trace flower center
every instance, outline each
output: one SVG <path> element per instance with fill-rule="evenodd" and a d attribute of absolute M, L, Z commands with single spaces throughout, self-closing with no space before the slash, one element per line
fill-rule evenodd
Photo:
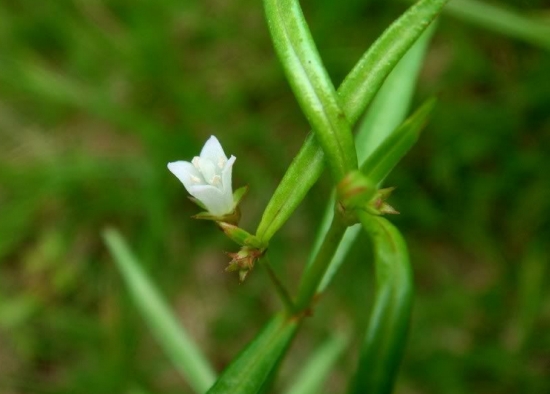
<path fill-rule="evenodd" d="M 206 183 L 218 187 L 222 186 L 221 170 L 225 167 L 226 161 L 223 157 L 219 157 L 218 160 L 217 165 L 211 160 L 203 158 L 198 157 L 194 157 L 192 161 L 193 166 L 194 166 L 204 178 L 204 182 L 196 176 L 191 176 L 191 180 L 195 183 Z"/>

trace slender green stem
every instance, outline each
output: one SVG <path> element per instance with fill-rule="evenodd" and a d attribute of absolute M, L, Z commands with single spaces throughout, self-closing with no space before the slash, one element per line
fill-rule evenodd
<path fill-rule="evenodd" d="M 347 227 L 343 221 L 339 213 L 335 213 L 330 227 L 325 237 L 321 247 L 312 264 L 307 267 L 300 284 L 296 304 L 297 311 L 302 311 L 310 307 L 312 301 L 315 296 L 320 283 L 327 269 L 330 264 Z"/>
<path fill-rule="evenodd" d="M 276 291 L 284 305 L 286 311 L 288 315 L 292 315 L 296 311 L 296 307 L 286 288 L 277 276 L 270 263 L 266 254 L 259 261 L 262 266 L 266 269 L 271 280 L 276 290 Z"/>

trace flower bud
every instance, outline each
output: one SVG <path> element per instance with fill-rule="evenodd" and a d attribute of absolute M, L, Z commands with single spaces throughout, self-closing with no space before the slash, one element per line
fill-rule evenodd
<path fill-rule="evenodd" d="M 347 209 L 363 208 L 374 196 L 377 189 L 375 184 L 366 177 L 360 172 L 360 171 L 356 170 L 347 174 L 337 186 L 337 200 Z"/>
<path fill-rule="evenodd" d="M 239 279 L 241 283 L 244 281 L 250 272 L 254 267 L 256 261 L 263 255 L 264 251 L 246 246 L 244 246 L 236 253 L 227 253 L 232 259 L 226 269 L 227 272 L 231 272 L 238 271 L 239 275 Z"/>

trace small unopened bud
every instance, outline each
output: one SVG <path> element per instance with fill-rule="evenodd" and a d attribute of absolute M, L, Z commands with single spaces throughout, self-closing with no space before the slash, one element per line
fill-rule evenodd
<path fill-rule="evenodd" d="M 374 196 L 377 189 L 375 184 L 366 177 L 359 171 L 355 170 L 347 174 L 337 186 L 337 193 L 339 202 L 347 208 L 345 209 L 363 208 Z"/>
<path fill-rule="evenodd" d="M 241 283 L 244 281 L 250 272 L 254 267 L 257 260 L 262 256 L 264 252 L 258 249 L 252 248 L 247 246 L 243 246 L 237 253 L 227 253 L 232 259 L 226 269 L 227 272 L 231 272 L 238 271 L 239 275 L 239 279 Z"/>

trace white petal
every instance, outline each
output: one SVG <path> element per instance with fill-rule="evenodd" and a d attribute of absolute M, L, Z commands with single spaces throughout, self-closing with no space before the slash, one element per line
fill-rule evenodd
<path fill-rule="evenodd" d="M 201 201 L 210 213 L 214 215 L 223 215 L 231 212 L 233 207 L 232 200 L 228 201 L 223 194 L 221 190 L 214 186 L 208 185 L 193 185 L 190 190 L 188 190 L 191 195 Z"/>
<path fill-rule="evenodd" d="M 201 151 L 200 155 L 201 159 L 206 159 L 211 161 L 216 164 L 219 163 L 219 159 L 220 157 L 227 161 L 227 157 L 224 152 L 222 147 L 218 140 L 215 136 L 211 136 L 206 142 Z"/>
<path fill-rule="evenodd" d="M 223 187 L 224 195 L 229 196 L 231 200 L 231 204 L 233 204 L 232 187 L 232 167 L 235 161 L 236 161 L 236 157 L 232 155 L 224 167 L 222 171 L 222 183 Z"/>
<path fill-rule="evenodd" d="M 185 161 L 169 162 L 167 167 L 183 184 L 186 189 L 190 194 L 190 188 L 197 185 L 196 179 L 200 179 L 200 183 L 204 183 L 204 179 L 200 172 L 190 163 Z"/>

